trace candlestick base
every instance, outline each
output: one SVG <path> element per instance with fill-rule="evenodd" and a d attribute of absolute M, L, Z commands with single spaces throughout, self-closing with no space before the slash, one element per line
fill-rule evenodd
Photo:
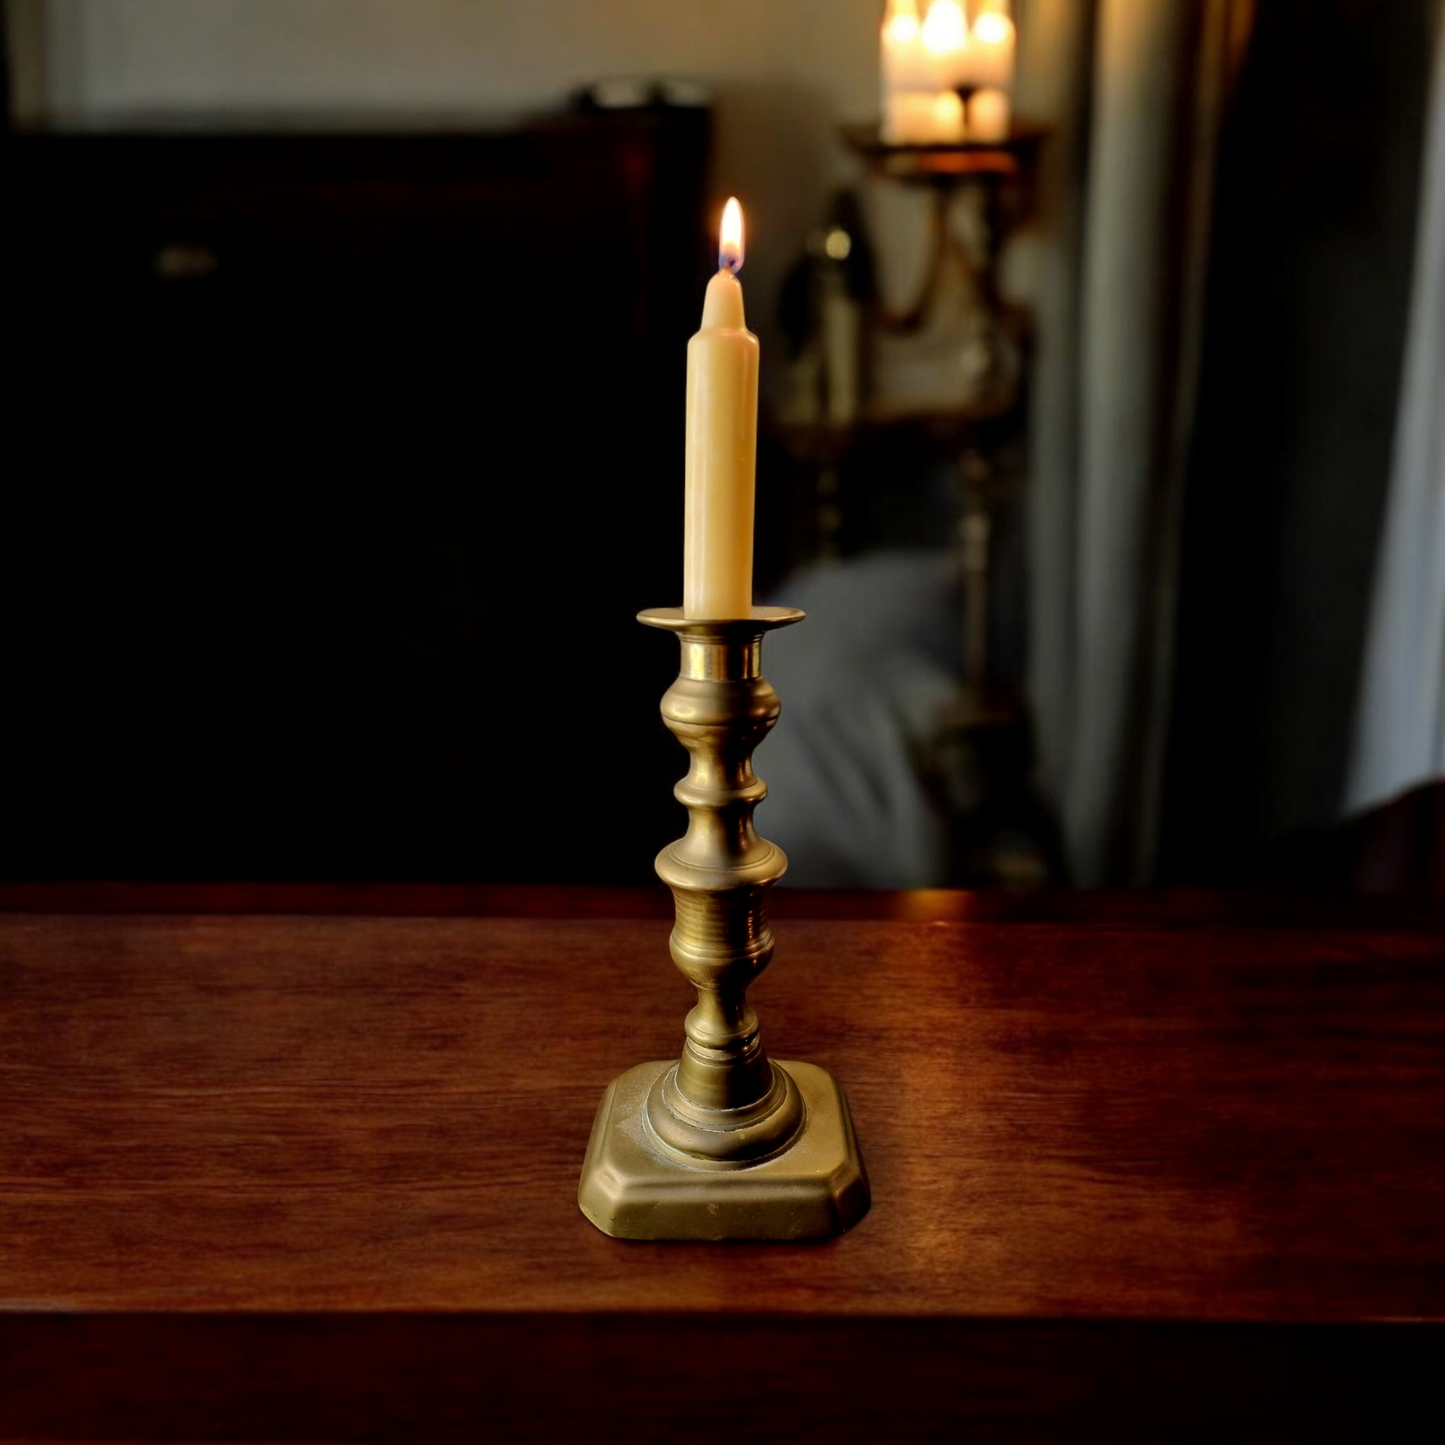
<path fill-rule="evenodd" d="M 648 1117 L 648 1096 L 677 1061 L 668 1060 L 637 1065 L 612 1082 L 599 1106 L 577 1196 L 582 1213 L 598 1228 L 612 1237 L 642 1240 L 801 1240 L 831 1237 L 851 1227 L 868 1211 L 869 1189 L 845 1094 L 836 1080 L 822 1067 L 800 1062 L 775 1062 L 796 1085 L 805 1110 L 802 1128 L 781 1152 L 755 1163 L 685 1159 L 660 1139 Z"/>

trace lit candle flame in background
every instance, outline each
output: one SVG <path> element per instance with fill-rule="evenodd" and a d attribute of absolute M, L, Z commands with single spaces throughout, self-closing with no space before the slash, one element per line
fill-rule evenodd
<path fill-rule="evenodd" d="M 884 35 L 893 44 L 910 44 L 918 38 L 920 22 L 913 0 L 892 0 L 884 19 Z"/>
<path fill-rule="evenodd" d="M 929 9 L 922 25 L 921 36 L 924 48 L 934 56 L 950 56 L 966 47 L 968 36 L 967 23 L 962 5 L 955 0 L 936 0 Z"/>
<path fill-rule="evenodd" d="M 743 221 L 740 205 L 736 198 L 732 197 L 726 203 L 721 221 L 719 247 L 719 268 L 730 270 L 735 276 L 742 266 L 744 258 Z"/>
<path fill-rule="evenodd" d="M 990 11 L 980 14 L 974 23 L 973 32 L 975 39 L 986 44 L 1002 44 L 1012 36 L 1014 27 L 1007 15 L 996 11 Z"/>

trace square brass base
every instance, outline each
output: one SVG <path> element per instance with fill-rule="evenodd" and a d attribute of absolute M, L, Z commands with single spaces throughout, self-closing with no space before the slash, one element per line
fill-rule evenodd
<path fill-rule="evenodd" d="M 582 1213 L 605 1234 L 621 1238 L 655 1240 L 798 1240 L 824 1238 L 843 1232 L 864 1216 L 870 1204 L 869 1188 L 843 1089 L 825 1069 L 805 1063 L 779 1062 L 796 1083 L 805 1104 L 805 1123 L 797 1139 L 780 1154 L 753 1165 L 733 1169 L 688 1165 L 659 1143 L 646 1119 L 646 1102 L 652 1085 L 675 1061 L 639 1064 L 610 1084 L 597 1113 L 577 1195 Z"/>

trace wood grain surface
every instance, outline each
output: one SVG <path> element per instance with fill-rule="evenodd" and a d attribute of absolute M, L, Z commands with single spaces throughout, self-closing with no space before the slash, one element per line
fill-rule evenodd
<path fill-rule="evenodd" d="M 873 1212 L 849 1235 L 819 1247 L 625 1244 L 603 1237 L 576 1212 L 575 1185 L 594 1110 L 608 1079 L 633 1063 L 675 1053 L 689 993 L 667 959 L 665 919 L 0 915 L 0 1437 L 278 1439 L 665 1438 L 682 1412 L 712 1398 L 695 1438 L 728 1438 L 752 1372 L 760 1438 L 946 1438 L 965 1421 L 1025 1440 L 1169 1421 L 1271 1439 L 1283 1418 L 1328 1426 L 1434 1401 L 1425 1384 L 1445 1357 L 1445 939 L 1438 929 L 1020 922 L 779 921 L 777 963 L 753 992 L 773 1054 L 826 1064 L 848 1089 L 873 1187 Z"/>

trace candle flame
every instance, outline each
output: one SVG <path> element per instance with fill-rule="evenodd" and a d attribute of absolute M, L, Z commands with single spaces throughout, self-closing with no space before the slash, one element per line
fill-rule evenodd
<path fill-rule="evenodd" d="M 922 24 L 921 36 L 924 49 L 936 56 L 952 55 L 966 47 L 968 38 L 967 23 L 962 5 L 956 0 L 934 0 Z"/>
<path fill-rule="evenodd" d="M 728 269 L 735 275 L 742 268 L 744 256 L 743 219 L 740 204 L 733 196 L 727 202 L 724 208 L 720 230 L 719 251 L 719 269 Z"/>
<path fill-rule="evenodd" d="M 891 0 L 882 24 L 882 32 L 886 41 L 899 45 L 912 44 L 918 37 L 920 26 L 915 0 Z"/>
<path fill-rule="evenodd" d="M 974 23 L 973 30 L 974 38 L 981 43 L 989 45 L 1003 44 L 1012 35 L 1014 27 L 1007 15 L 997 11 L 988 11 L 979 15 Z"/>

